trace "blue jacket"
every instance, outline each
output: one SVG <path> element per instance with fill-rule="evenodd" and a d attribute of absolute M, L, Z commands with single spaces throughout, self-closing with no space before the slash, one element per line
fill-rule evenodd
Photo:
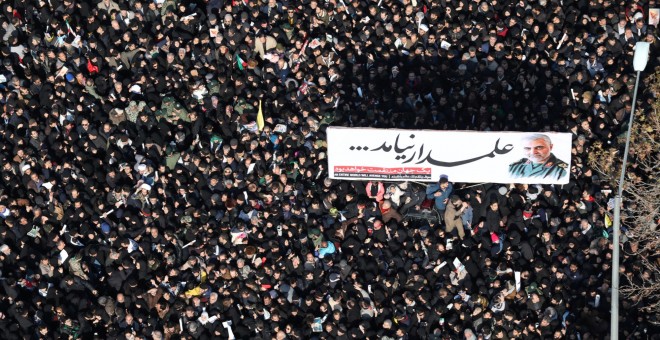
<path fill-rule="evenodd" d="M 464 226 L 466 226 L 471 225 L 473 218 L 473 208 L 470 206 L 468 206 L 464 211 L 461 217 Z"/>
<path fill-rule="evenodd" d="M 323 258 L 326 255 L 335 253 L 336 249 L 333 242 L 329 241 L 328 240 L 327 245 L 325 248 L 320 248 L 318 252 L 319 254 L 319 258 Z"/>
<path fill-rule="evenodd" d="M 446 210 L 446 205 L 445 200 L 448 200 L 453 191 L 453 186 L 450 182 L 447 187 L 443 192 L 440 188 L 439 182 L 428 186 L 426 190 L 426 195 L 427 199 L 435 199 L 435 205 L 437 209 L 442 211 Z M 442 193 L 439 197 L 434 197 L 435 192 L 440 192 Z"/>

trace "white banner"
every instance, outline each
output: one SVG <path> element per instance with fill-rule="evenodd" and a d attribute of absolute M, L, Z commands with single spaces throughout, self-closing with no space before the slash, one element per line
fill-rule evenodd
<path fill-rule="evenodd" d="M 328 165 L 331 179 L 362 180 L 377 179 L 387 181 L 412 181 L 435 182 L 442 176 L 447 176 L 450 181 L 468 183 L 517 183 L 540 184 L 566 184 L 569 180 L 572 138 L 568 133 L 486 132 L 382 129 L 329 127 L 327 131 L 328 155 Z"/>

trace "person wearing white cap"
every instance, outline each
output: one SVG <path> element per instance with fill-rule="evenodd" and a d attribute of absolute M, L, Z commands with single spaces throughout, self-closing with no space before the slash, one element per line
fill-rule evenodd
<path fill-rule="evenodd" d="M 146 183 L 141 183 L 137 188 L 133 195 L 131 195 L 129 203 L 131 205 L 137 205 L 137 207 L 141 209 L 149 205 L 148 198 L 149 200 L 149 193 L 153 187 Z"/>
<path fill-rule="evenodd" d="M 11 213 L 10 209 L 8 209 L 6 205 L 0 204 L 0 218 L 4 218 L 3 219 L 9 216 Z"/>
<path fill-rule="evenodd" d="M 153 169 L 149 166 L 143 163 L 136 166 L 135 167 L 138 173 L 139 180 L 139 184 L 143 183 L 147 184 L 151 186 L 155 183 L 156 177 L 157 176 Z"/>
<path fill-rule="evenodd" d="M 16 254 L 12 254 L 12 250 L 11 249 L 8 245 L 4 244 L 0 246 L 0 261 L 7 263 L 8 262 L 14 262 L 16 259 Z"/>
<path fill-rule="evenodd" d="M 27 171 L 31 169 L 31 166 L 29 164 L 25 164 L 23 165 L 22 165 L 20 169 L 22 174 L 26 174 Z"/>

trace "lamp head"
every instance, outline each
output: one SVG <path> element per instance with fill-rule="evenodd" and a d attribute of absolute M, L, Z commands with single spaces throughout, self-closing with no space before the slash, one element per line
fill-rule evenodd
<path fill-rule="evenodd" d="M 644 70 L 646 66 L 649 59 L 650 47 L 650 43 L 646 42 L 637 42 L 635 48 L 633 64 L 634 69 L 636 72 L 640 72 Z"/>

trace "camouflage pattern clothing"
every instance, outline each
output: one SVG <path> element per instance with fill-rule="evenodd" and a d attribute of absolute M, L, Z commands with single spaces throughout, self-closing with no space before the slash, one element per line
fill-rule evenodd
<path fill-rule="evenodd" d="M 249 111 L 254 110 L 254 106 L 248 103 L 245 99 L 241 98 L 242 99 L 239 99 L 234 107 L 234 111 L 238 113 L 239 115 L 243 115 L 244 111 Z"/>
<path fill-rule="evenodd" d="M 509 173 L 512 178 L 548 178 L 559 179 L 565 176 L 567 173 L 568 164 L 559 159 L 553 154 L 551 154 L 548 160 L 544 164 L 534 163 L 527 158 L 523 158 L 509 165 Z"/>
<path fill-rule="evenodd" d="M 143 110 L 146 105 L 145 101 L 140 101 L 138 104 L 136 101 L 132 101 L 128 104 L 130 105 L 125 109 L 125 113 L 128 120 L 134 123 L 136 122 L 139 115 Z"/>
<path fill-rule="evenodd" d="M 158 119 L 163 118 L 173 121 L 179 120 L 179 119 L 190 123 L 190 119 L 188 116 L 188 111 L 178 102 L 174 98 L 170 97 L 164 97 L 162 103 L 160 112 L 160 116 L 157 116 Z"/>
<path fill-rule="evenodd" d="M 208 93 L 212 95 L 217 94 L 220 92 L 220 88 L 219 84 L 217 80 L 211 80 L 207 85 L 207 87 Z"/>

